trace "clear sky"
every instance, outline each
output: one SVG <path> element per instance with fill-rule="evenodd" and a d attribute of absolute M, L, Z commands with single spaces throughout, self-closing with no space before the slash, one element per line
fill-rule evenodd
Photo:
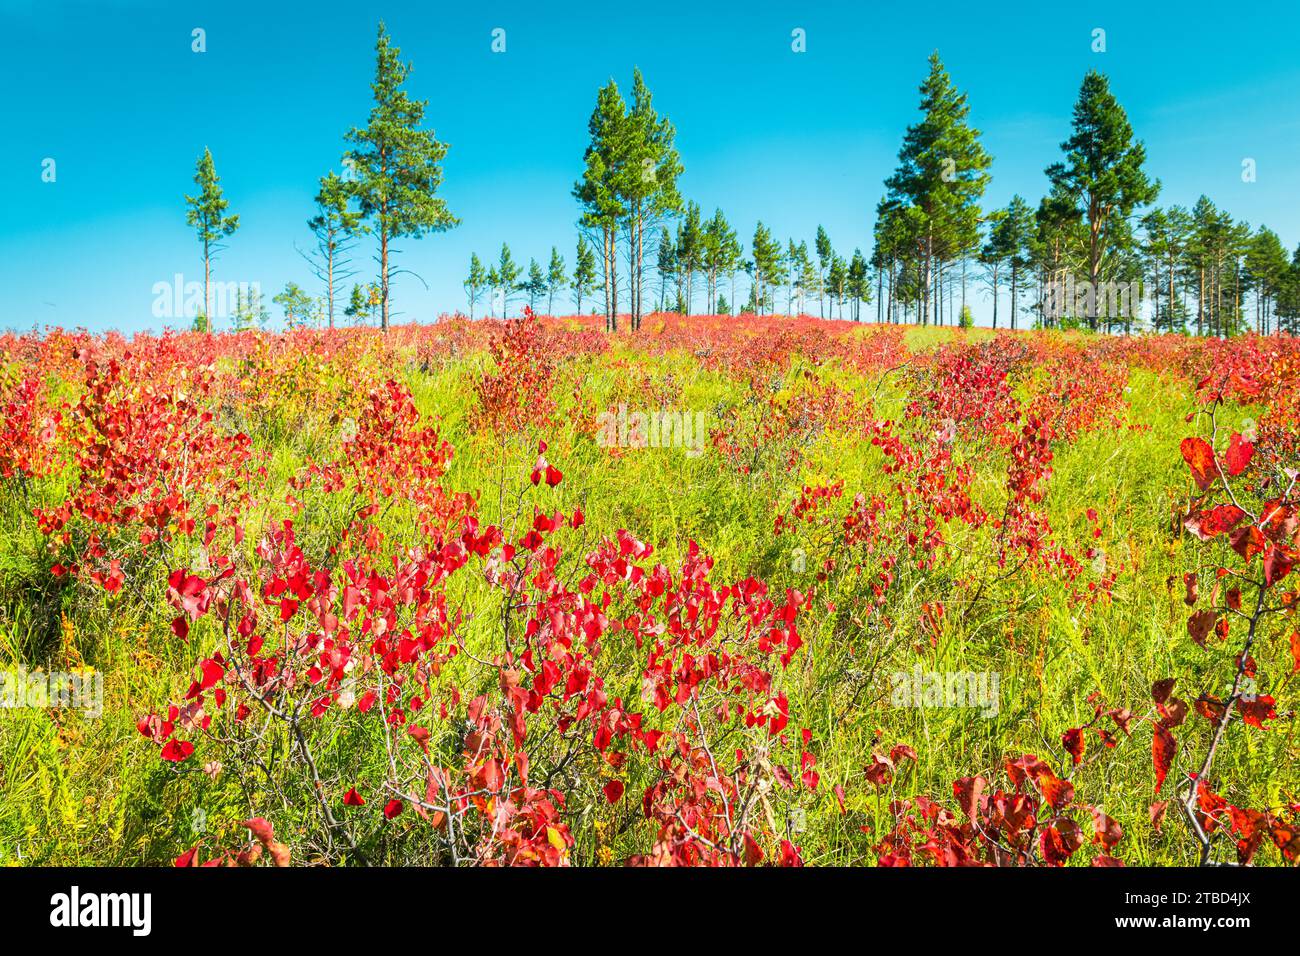
<path fill-rule="evenodd" d="M 1136 3 L 1042 4 L 779 2 L 536 3 L 196 2 L 189 0 L 0 0 L 0 129 L 0 329 L 51 325 L 132 331 L 162 326 L 151 312 L 157 282 L 203 279 L 199 244 L 183 219 L 197 155 L 208 145 L 240 228 L 215 266 L 217 280 L 259 282 L 267 300 L 289 280 L 320 292 L 295 246 L 305 250 L 317 179 L 340 164 L 345 130 L 367 119 L 375 28 L 381 16 L 414 71 L 407 88 L 429 102 L 428 123 L 449 146 L 443 194 L 462 226 L 403 246 L 400 264 L 423 277 L 400 276 L 392 293 L 399 320 L 426 320 L 466 305 L 461 284 L 471 251 L 489 259 L 508 240 L 517 260 L 547 260 L 554 244 L 572 265 L 577 209 L 572 196 L 597 88 L 612 75 L 626 91 L 634 65 L 643 69 L 659 110 L 675 122 L 684 167 L 681 190 L 708 212 L 719 205 L 746 240 L 760 217 L 779 238 L 811 239 L 821 222 L 839 251 L 869 250 L 873 210 L 915 107 L 928 53 L 937 48 L 958 86 L 970 94 L 971 116 L 994 160 L 987 205 L 1001 205 L 1017 191 L 1035 205 L 1047 185 L 1042 169 L 1058 157 L 1079 83 L 1088 68 L 1103 69 L 1149 152 L 1148 170 L 1165 184 L 1159 202 L 1190 204 L 1203 192 L 1237 217 L 1275 228 L 1289 249 L 1300 243 L 1300 5 L 1278 3 L 1147 5 Z M 191 30 L 206 30 L 207 53 L 191 52 Z M 506 30 L 506 53 L 491 52 L 492 29 Z M 790 50 L 794 28 L 806 30 L 807 53 Z M 1093 29 L 1106 30 L 1106 52 L 1091 50 Z M 1241 163 L 1256 160 L 1257 181 L 1242 182 Z M 45 159 L 55 159 L 55 182 L 41 181 Z M 373 270 L 367 245 L 357 265 Z"/>

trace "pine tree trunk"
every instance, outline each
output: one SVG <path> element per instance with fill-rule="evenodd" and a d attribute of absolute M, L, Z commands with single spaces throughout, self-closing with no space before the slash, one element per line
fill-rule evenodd
<path fill-rule="evenodd" d="M 1203 265 L 1198 271 L 1198 297 L 1197 320 L 1197 336 L 1203 335 L 1203 323 L 1205 312 L 1204 304 L 1205 288 L 1205 271 Z"/>
<path fill-rule="evenodd" d="M 1090 229 L 1089 246 L 1089 280 L 1094 291 L 1093 303 L 1089 310 L 1089 324 L 1094 331 L 1098 328 L 1097 311 L 1097 294 L 1100 283 L 1100 261 L 1101 257 L 1100 234 L 1102 223 L 1102 218 L 1095 199 L 1090 199 L 1089 218 Z"/>
<path fill-rule="evenodd" d="M 389 280 L 388 257 L 388 232 L 381 227 L 380 237 L 381 241 L 381 327 L 382 331 L 387 332 L 389 325 Z"/>
<path fill-rule="evenodd" d="M 1017 329 L 1017 317 L 1018 313 L 1017 304 L 1017 287 L 1018 271 L 1014 261 L 1011 268 L 1011 309 L 1010 326 L 1013 331 Z"/>
<path fill-rule="evenodd" d="M 895 324 L 894 281 L 895 265 L 895 261 L 892 257 L 889 262 L 889 268 L 887 288 L 887 302 L 885 310 L 885 321 L 891 324 Z"/>
<path fill-rule="evenodd" d="M 210 271 L 210 250 L 209 241 L 205 238 L 204 245 L 205 284 L 204 285 L 205 294 L 204 305 L 204 318 L 210 330 L 212 325 L 211 312 Z"/>
<path fill-rule="evenodd" d="M 613 331 L 611 319 L 611 285 L 612 279 L 610 267 L 610 241 L 608 228 L 604 228 L 602 234 L 602 270 L 604 274 L 603 292 L 604 300 L 605 330 L 609 332 Z"/>
<path fill-rule="evenodd" d="M 996 330 L 998 319 L 999 293 L 997 273 L 997 266 L 995 262 L 994 267 L 993 285 L 994 299 L 994 306 L 992 327 Z"/>
<path fill-rule="evenodd" d="M 617 250 L 617 233 L 616 226 L 609 228 L 610 286 L 610 331 L 617 332 L 618 306 Z"/>

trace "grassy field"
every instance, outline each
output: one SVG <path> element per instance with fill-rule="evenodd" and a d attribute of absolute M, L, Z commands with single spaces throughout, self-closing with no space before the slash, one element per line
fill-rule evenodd
<path fill-rule="evenodd" d="M 0 339 L 0 384 L 9 416 L 0 444 L 0 669 L 63 674 L 87 667 L 102 677 L 102 714 L 39 705 L 0 710 L 0 862 L 125 865 L 288 858 L 293 864 L 744 862 L 1178 865 L 1197 862 L 1203 848 L 1180 805 L 1219 725 L 1196 709 L 1197 696 L 1238 694 L 1235 659 L 1249 628 L 1255 685 L 1274 711 L 1257 725 L 1229 718 L 1208 777 L 1225 806 L 1200 804 L 1212 858 L 1279 865 L 1295 859 L 1289 829 L 1300 790 L 1294 715 L 1293 577 L 1271 585 L 1278 609 L 1255 624 L 1224 611 L 1223 638 L 1190 638 L 1187 573 L 1200 573 L 1200 609 L 1224 605 L 1214 571 L 1241 565 L 1224 540 L 1201 541 L 1183 528 L 1196 487 L 1179 443 L 1206 430 L 1211 406 L 1220 449 L 1230 433 L 1259 434 L 1253 468 L 1295 466 L 1291 340 L 1200 341 L 867 326 L 812 320 L 649 317 L 639 334 L 608 337 L 578 319 L 321 332 L 117 339 L 65 334 Z M 667 440 L 642 443 L 619 423 L 666 411 L 679 426 Z M 1234 375 L 1264 384 L 1207 401 L 1201 379 Z M 1156 788 L 1162 734 L 1176 740 L 1163 787 Z M 1269 498 L 1266 478 L 1246 471 L 1247 494 Z M 654 553 L 616 543 L 620 529 Z M 1152 686 L 1176 677 L 1172 697 Z"/>

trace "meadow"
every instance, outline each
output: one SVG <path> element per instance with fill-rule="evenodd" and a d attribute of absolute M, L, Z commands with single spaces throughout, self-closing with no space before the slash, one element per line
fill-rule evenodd
<path fill-rule="evenodd" d="M 58 331 L 0 338 L 0 669 L 9 683 L 0 718 L 0 862 L 12 865 L 1080 865 L 1295 864 L 1300 785 L 1294 715 L 1300 647 L 1295 609 L 1300 348 L 1287 335 L 1208 339 L 871 325 L 806 318 L 650 315 L 636 332 L 604 333 L 598 318 L 532 318 L 353 329 L 117 336 Z M 102 713 L 14 694 L 19 675 L 100 675 Z"/>

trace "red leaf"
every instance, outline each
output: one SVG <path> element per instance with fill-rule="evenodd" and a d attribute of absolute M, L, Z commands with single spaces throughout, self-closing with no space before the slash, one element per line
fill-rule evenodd
<path fill-rule="evenodd" d="M 864 772 L 869 782 L 878 787 L 882 787 L 889 782 L 893 774 L 893 764 L 890 759 L 879 754 L 873 753 L 870 763 L 864 767 Z"/>
<path fill-rule="evenodd" d="M 1213 629 L 1217 620 L 1215 612 L 1208 610 L 1202 610 L 1194 613 L 1187 620 L 1186 629 L 1193 642 L 1202 647 L 1206 645 L 1206 639 Z"/>
<path fill-rule="evenodd" d="M 1260 729 L 1264 729 L 1263 721 L 1277 718 L 1274 698 L 1267 695 L 1260 695 L 1249 700 L 1242 696 L 1237 701 L 1236 706 L 1245 723 Z"/>
<path fill-rule="evenodd" d="M 1082 728 L 1071 728 L 1061 735 L 1064 748 L 1072 755 L 1074 765 L 1080 765 L 1086 748 L 1086 741 L 1084 737 Z"/>
<path fill-rule="evenodd" d="M 914 763 L 918 761 L 918 756 L 915 750 L 911 746 L 904 744 L 898 744 L 893 747 L 890 752 L 890 758 L 896 766 L 903 759 L 907 759 L 913 761 Z"/>
<path fill-rule="evenodd" d="M 364 805 L 366 801 L 357 791 L 355 787 L 350 789 L 344 796 L 343 800 L 343 804 L 349 806 L 360 806 Z"/>
<path fill-rule="evenodd" d="M 1266 540 L 1259 528 L 1252 524 L 1233 531 L 1230 536 L 1231 547 L 1245 560 L 1249 561 L 1253 556 L 1264 550 Z"/>
<path fill-rule="evenodd" d="M 1212 448 L 1205 440 L 1198 437 L 1189 437 L 1182 440 L 1180 450 L 1192 473 L 1194 479 L 1201 490 L 1207 489 L 1214 480 L 1215 472 L 1214 453 Z"/>
<path fill-rule="evenodd" d="M 1202 694 L 1195 703 L 1195 707 L 1198 713 L 1212 723 L 1216 724 L 1222 720 L 1226 710 L 1225 704 L 1219 699 L 1210 695 Z"/>
<path fill-rule="evenodd" d="M 1170 768 L 1177 750 L 1177 742 L 1170 732 L 1159 724 L 1153 724 L 1152 758 L 1156 777 L 1155 793 L 1159 792 Z"/>
<path fill-rule="evenodd" d="M 960 807 L 966 814 L 968 818 L 973 819 L 978 813 L 981 795 L 987 784 L 986 780 L 981 776 L 962 778 L 954 782 L 952 786 L 954 795 Z"/>
<path fill-rule="evenodd" d="M 264 845 L 269 844 L 273 839 L 273 826 L 264 818 L 260 817 L 256 817 L 243 821 L 242 825 L 249 829 L 255 838 Z"/>
<path fill-rule="evenodd" d="M 386 818 L 391 820 L 400 814 L 404 808 L 404 804 L 399 799 L 391 799 L 385 806 L 383 813 Z"/>
<path fill-rule="evenodd" d="M 1038 783 L 1044 797 L 1051 806 L 1058 811 L 1068 804 L 1073 800 L 1075 789 L 1072 784 L 1051 774 L 1043 774 L 1038 778 Z"/>
<path fill-rule="evenodd" d="M 220 664 L 211 659 L 206 659 L 200 662 L 201 678 L 200 685 L 202 689 L 207 689 L 215 685 L 224 675 L 224 671 Z"/>
<path fill-rule="evenodd" d="M 616 779 L 612 779 L 605 784 L 602 791 L 607 802 L 611 804 L 616 803 L 622 796 L 624 792 L 624 784 L 620 781 Z"/>
<path fill-rule="evenodd" d="M 1181 725 L 1185 720 L 1188 713 L 1188 705 L 1182 698 L 1171 698 L 1164 704 L 1157 705 L 1157 709 L 1161 717 L 1160 724 L 1167 729 L 1171 730 Z"/>
<path fill-rule="evenodd" d="M 1056 824 L 1045 829 L 1040 836 L 1040 849 L 1045 860 L 1051 865 L 1060 866 L 1082 845 L 1083 838 L 1078 825 L 1068 818 L 1062 817 L 1056 821 Z"/>
<path fill-rule="evenodd" d="M 1282 547 L 1270 542 L 1265 549 L 1263 561 L 1264 576 L 1266 585 L 1271 586 L 1288 575 L 1294 564 L 1294 555 Z"/>
<path fill-rule="evenodd" d="M 1100 843 L 1108 853 L 1122 839 L 1123 833 L 1121 826 L 1099 808 L 1093 806 L 1092 811 L 1094 823 L 1094 843 Z"/>
<path fill-rule="evenodd" d="M 1233 504 L 1225 504 L 1188 516 L 1183 525 L 1201 540 L 1206 541 L 1232 530 L 1246 517 L 1246 511 Z"/>
<path fill-rule="evenodd" d="M 1230 438 L 1229 446 L 1225 454 L 1225 463 L 1229 475 L 1234 476 L 1239 475 L 1249 465 L 1254 453 L 1254 446 L 1243 439 L 1239 433 L 1233 432 Z"/>
<path fill-rule="evenodd" d="M 161 756 L 163 760 L 171 762 L 181 762 L 189 758 L 194 752 L 194 744 L 188 741 L 180 741 L 172 738 L 161 749 Z"/>
<path fill-rule="evenodd" d="M 1164 678 L 1153 683 L 1151 692 L 1154 702 L 1158 704 L 1163 704 L 1168 698 L 1171 693 L 1176 682 L 1176 678 Z"/>
<path fill-rule="evenodd" d="M 174 866 L 178 868 L 197 867 L 196 858 L 199 847 L 196 846 L 177 857 L 174 862 Z"/>

